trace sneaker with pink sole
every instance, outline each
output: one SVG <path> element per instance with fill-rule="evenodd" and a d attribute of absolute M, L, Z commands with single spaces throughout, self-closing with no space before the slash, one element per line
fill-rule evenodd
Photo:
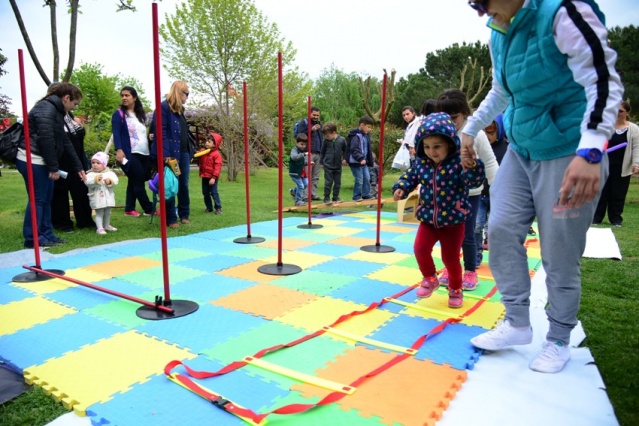
<path fill-rule="evenodd" d="M 439 283 L 436 275 L 432 275 L 434 276 L 424 278 L 421 283 L 419 288 L 417 291 L 416 295 L 421 298 L 426 298 L 430 297 L 435 290 L 439 287 Z"/>
<path fill-rule="evenodd" d="M 478 277 L 476 272 L 472 271 L 465 271 L 463 275 L 462 282 L 462 287 L 464 291 L 471 291 L 476 289 L 478 284 Z"/>
<path fill-rule="evenodd" d="M 449 291 L 449 295 L 448 306 L 451 308 L 461 308 L 463 305 L 463 291 L 460 289 L 456 290 L 450 289 Z"/>
<path fill-rule="evenodd" d="M 125 216 L 138 217 L 140 216 L 140 213 L 134 210 L 132 211 L 125 211 L 124 214 Z"/>

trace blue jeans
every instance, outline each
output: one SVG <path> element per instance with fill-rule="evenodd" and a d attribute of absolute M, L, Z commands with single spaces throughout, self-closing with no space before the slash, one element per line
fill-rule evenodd
<path fill-rule="evenodd" d="M 51 219 L 51 207 L 54 189 L 54 181 L 49 178 L 49 172 L 46 165 L 32 165 L 36 217 L 37 221 L 37 229 L 39 244 L 48 241 L 55 241 L 59 238 L 54 234 Z M 29 198 L 26 207 L 23 224 L 23 234 L 26 244 L 34 244 L 34 231 L 32 226 L 31 213 L 31 204 Z M 27 168 L 27 163 L 20 160 L 16 160 L 16 164 L 18 171 L 23 176 L 28 195 L 29 191 Z"/>
<path fill-rule="evenodd" d="M 475 272 L 476 268 L 476 259 L 477 255 L 475 239 L 475 220 L 477 213 L 481 195 L 474 196 L 469 196 L 468 200 L 470 204 L 470 211 L 466 219 L 464 239 L 462 245 L 464 268 L 465 271 Z"/>
<path fill-rule="evenodd" d="M 188 219 L 190 215 L 189 179 L 190 171 L 190 155 L 188 151 L 180 154 L 179 165 L 181 173 L 178 179 L 179 182 L 177 198 L 178 202 L 177 206 L 178 214 L 180 219 Z"/>
<path fill-rule="evenodd" d="M 488 221 L 488 217 L 490 210 L 490 197 L 482 195 L 480 198 L 475 225 L 475 238 L 477 254 L 479 257 L 483 252 L 483 248 L 484 232 Z"/>
<path fill-rule="evenodd" d="M 213 207 L 217 210 L 222 208 L 220 197 L 219 198 L 218 185 L 219 179 L 216 179 L 215 183 L 212 185 L 209 184 L 211 178 L 201 178 L 202 189 L 202 193 L 204 197 L 205 207 L 206 205 L 207 210 L 212 211 Z M 214 204 L 212 203 L 211 198 L 213 199 Z"/>
<path fill-rule="evenodd" d="M 308 179 L 299 177 L 299 175 L 294 175 L 288 174 L 296 185 L 295 194 L 295 201 L 296 203 L 301 202 L 305 194 L 304 191 L 307 186 Z"/>
<path fill-rule="evenodd" d="M 366 165 L 362 166 L 357 166 L 349 165 L 354 178 L 353 200 L 360 199 L 364 197 L 370 197 L 370 178 L 369 169 Z"/>

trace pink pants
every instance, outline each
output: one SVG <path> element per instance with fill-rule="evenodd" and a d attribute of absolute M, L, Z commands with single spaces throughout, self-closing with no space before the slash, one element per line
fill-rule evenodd
<path fill-rule="evenodd" d="M 462 269 L 460 261 L 460 251 L 464 237 L 465 223 L 440 228 L 436 228 L 423 222 L 419 225 L 414 244 L 414 253 L 420 270 L 424 277 L 429 277 L 436 273 L 436 268 L 432 256 L 432 251 L 435 244 L 439 241 L 441 249 L 441 256 L 444 264 L 448 271 L 449 279 L 449 289 L 462 289 Z"/>

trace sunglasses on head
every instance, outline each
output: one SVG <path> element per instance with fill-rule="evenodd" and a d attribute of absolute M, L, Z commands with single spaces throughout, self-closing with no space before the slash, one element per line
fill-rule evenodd
<path fill-rule="evenodd" d="M 488 0 L 481 0 L 477 1 L 468 1 L 468 5 L 475 10 L 481 13 L 487 14 L 488 12 L 487 8 L 488 2 Z"/>

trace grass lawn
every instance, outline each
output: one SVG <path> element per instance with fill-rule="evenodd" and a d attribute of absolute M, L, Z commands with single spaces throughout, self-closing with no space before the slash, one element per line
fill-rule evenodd
<path fill-rule="evenodd" d="M 637 313 L 639 285 L 636 273 L 639 268 L 639 179 L 632 179 L 628 195 L 623 228 L 613 228 L 623 255 L 623 261 L 584 259 L 582 265 L 583 293 L 579 317 L 583 324 L 587 337 L 583 345 L 590 348 L 603 378 L 620 425 L 639 425 L 639 317 Z M 196 170 L 191 170 L 191 224 L 167 231 L 169 237 L 190 234 L 207 230 L 246 224 L 245 187 L 242 174 L 238 182 L 221 181 L 219 188 L 224 213 L 218 216 L 204 213 L 204 205 L 200 191 L 200 181 Z M 2 200 L 0 207 L 0 254 L 23 249 L 22 226 L 26 197 L 22 178 L 15 170 L 3 169 L 0 185 Z M 48 249 L 53 253 L 62 253 L 69 250 L 125 240 L 159 237 L 159 219 L 149 225 L 149 218 L 124 217 L 122 208 L 112 211 L 112 224 L 120 230 L 104 236 L 97 235 L 94 230 L 87 229 L 58 235 L 68 241 L 64 245 Z M 52 400 L 40 388 L 35 388 L 0 407 L 0 425 L 44 425 L 65 412 L 64 408 Z M 278 174 L 276 169 L 258 171 L 251 178 L 251 221 L 256 222 L 276 219 Z M 342 198 L 348 200 L 352 194 L 352 176 L 346 168 L 343 174 Z M 126 177 L 116 189 L 117 204 L 123 206 Z M 391 196 L 388 190 L 396 178 L 396 174 L 384 178 L 385 197 Z M 284 172 L 284 192 L 294 185 Z M 395 211 L 396 204 L 386 204 L 384 211 Z M 292 205 L 292 199 L 287 194 L 284 199 L 285 205 Z M 285 213 L 285 218 L 292 215 L 306 217 L 304 213 Z M 347 210 L 366 210 L 365 206 Z"/>

